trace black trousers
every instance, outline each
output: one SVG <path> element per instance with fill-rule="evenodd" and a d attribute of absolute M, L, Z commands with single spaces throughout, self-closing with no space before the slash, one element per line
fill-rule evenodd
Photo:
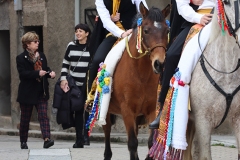
<path fill-rule="evenodd" d="M 164 104 L 165 99 L 169 88 L 170 80 L 175 72 L 175 70 L 177 67 L 178 63 L 180 59 L 181 54 L 184 43 L 189 31 L 191 28 L 193 24 L 186 26 L 179 34 L 175 40 L 173 42 L 167 52 L 166 55 L 164 70 L 162 80 L 162 86 L 158 101 L 162 104 Z"/>
<path fill-rule="evenodd" d="M 87 111 L 86 113 L 83 106 L 82 109 L 78 111 L 75 111 L 75 119 L 74 124 L 75 122 L 76 138 L 77 142 L 83 142 L 83 136 L 85 132 L 82 132 L 86 130 L 85 123 L 87 122 L 89 115 L 89 114 Z M 86 90 L 81 87 L 78 88 L 84 92 L 82 93 L 86 93 Z M 83 94 L 83 95 L 86 100 L 86 94 Z M 85 88 L 84 85 L 83 87 Z"/>
<path fill-rule="evenodd" d="M 116 41 L 117 41 L 117 38 L 113 36 L 107 36 L 109 37 L 105 38 L 99 46 L 95 54 L 94 55 L 93 60 L 89 68 L 89 74 L 88 87 L 88 91 L 92 90 L 91 89 L 92 84 L 97 75 L 98 70 L 100 62 L 104 62 L 104 61 L 107 55 Z"/>
<path fill-rule="evenodd" d="M 76 111 L 75 112 L 75 124 L 76 136 L 76 140 L 80 142 L 83 142 L 83 128 L 85 123 L 84 122 L 84 118 L 83 114 L 84 112 L 84 108 L 80 109 L 82 110 Z"/>

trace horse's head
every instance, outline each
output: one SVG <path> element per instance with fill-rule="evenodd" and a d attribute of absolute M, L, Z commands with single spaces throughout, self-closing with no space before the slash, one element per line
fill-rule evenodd
<path fill-rule="evenodd" d="M 168 13 L 166 12 L 162 12 L 157 8 L 152 7 L 149 11 L 144 5 L 141 1 L 140 6 L 140 11 L 142 15 L 142 44 L 145 49 L 149 51 L 149 55 L 152 62 L 153 71 L 156 73 L 161 73 L 163 70 L 163 65 L 165 58 L 166 51 L 166 47 L 168 42 L 168 38 L 169 28 L 167 24 L 166 25 L 165 17 Z"/>

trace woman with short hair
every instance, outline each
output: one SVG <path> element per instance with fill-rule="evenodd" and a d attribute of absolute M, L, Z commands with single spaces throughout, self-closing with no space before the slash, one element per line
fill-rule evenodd
<path fill-rule="evenodd" d="M 38 51 L 38 47 L 40 42 L 39 37 L 35 32 L 28 32 L 22 36 L 22 44 L 24 51 L 16 57 L 17 69 L 19 74 L 20 82 L 18 92 L 17 100 L 20 104 L 21 115 L 20 124 L 20 130 L 19 128 L 20 135 L 21 149 L 28 149 L 27 142 L 28 137 L 29 125 L 33 108 L 34 105 L 38 113 L 38 119 L 40 123 L 40 127 L 44 141 L 43 148 L 48 148 L 54 145 L 54 141 L 50 139 L 50 129 L 49 120 L 47 115 L 49 94 L 49 87 L 48 78 L 55 78 L 55 72 L 50 69 L 47 64 L 47 60 L 45 54 Z"/>

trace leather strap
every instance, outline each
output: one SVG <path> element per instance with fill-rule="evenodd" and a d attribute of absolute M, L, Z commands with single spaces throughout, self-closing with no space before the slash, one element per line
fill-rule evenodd
<path fill-rule="evenodd" d="M 201 54 L 200 60 L 201 66 L 203 71 L 210 82 L 226 99 L 226 104 L 227 106 L 223 117 L 221 121 L 215 128 L 215 129 L 217 128 L 223 123 L 227 116 L 232 102 L 233 98 L 235 95 L 240 89 L 240 84 L 231 94 L 224 92 L 226 91 L 223 91 L 213 79 L 207 70 L 204 63 L 204 59 L 202 55 Z"/>

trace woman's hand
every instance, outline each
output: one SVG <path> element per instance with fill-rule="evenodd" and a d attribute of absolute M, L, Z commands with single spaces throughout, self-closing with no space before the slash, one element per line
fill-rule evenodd
<path fill-rule="evenodd" d="M 47 73 L 46 71 L 42 70 L 39 71 L 39 76 L 42 77 Z"/>
<path fill-rule="evenodd" d="M 212 19 L 213 14 L 207 14 L 203 15 L 200 21 L 200 24 L 204 26 L 208 24 Z"/>
<path fill-rule="evenodd" d="M 52 79 L 54 79 L 56 75 L 54 71 L 52 71 L 48 74 L 50 75 Z"/>
<path fill-rule="evenodd" d="M 120 20 L 120 13 L 116 13 L 116 15 L 114 17 L 112 13 L 111 17 L 111 20 L 114 22 L 116 22 Z"/>
<path fill-rule="evenodd" d="M 130 29 L 126 31 L 121 34 L 121 38 L 125 38 L 126 37 L 132 33 L 132 29 Z"/>
<path fill-rule="evenodd" d="M 68 81 L 66 80 L 62 80 L 60 84 L 61 89 L 62 89 L 65 93 L 69 91 L 70 89 L 68 85 Z"/>

